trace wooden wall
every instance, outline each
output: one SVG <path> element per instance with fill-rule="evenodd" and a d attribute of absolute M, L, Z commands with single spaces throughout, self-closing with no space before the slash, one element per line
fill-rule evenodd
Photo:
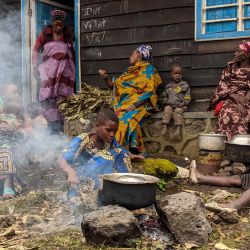
<path fill-rule="evenodd" d="M 232 52 L 239 41 L 235 40 L 204 42 L 194 42 L 194 0 L 113 0 L 81 0 L 81 44 L 81 66 L 82 82 L 102 87 L 105 87 L 98 75 L 98 69 L 102 68 L 107 70 L 112 75 L 117 76 L 121 74 L 128 65 L 128 58 L 132 50 L 142 43 L 146 43 L 152 45 L 154 58 L 153 63 L 161 74 L 164 83 L 169 82 L 169 70 L 172 64 L 179 63 L 185 67 L 184 78 L 192 86 L 193 99 L 203 99 L 210 98 L 219 80 L 222 69 L 233 56 Z"/>

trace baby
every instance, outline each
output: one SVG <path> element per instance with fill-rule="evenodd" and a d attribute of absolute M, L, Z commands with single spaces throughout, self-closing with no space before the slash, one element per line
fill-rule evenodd
<path fill-rule="evenodd" d="M 176 130 L 174 135 L 174 139 L 181 140 L 181 129 L 183 125 L 183 114 L 187 106 L 191 100 L 190 90 L 189 86 L 186 82 L 182 80 L 183 68 L 179 65 L 173 65 L 171 69 L 171 82 L 168 84 L 166 86 L 162 96 L 163 100 L 164 110 L 162 120 L 163 127 L 162 132 L 163 136 L 166 132 L 170 123 L 171 118 L 173 117 L 174 123 L 176 127 Z"/>

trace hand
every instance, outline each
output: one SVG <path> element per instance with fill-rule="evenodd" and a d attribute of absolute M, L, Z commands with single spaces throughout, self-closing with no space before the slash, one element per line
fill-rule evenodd
<path fill-rule="evenodd" d="M 234 94 L 230 95 L 230 97 L 238 104 L 242 104 L 240 105 L 246 106 L 248 102 L 247 98 L 245 98 L 245 97 Z"/>
<path fill-rule="evenodd" d="M 108 75 L 106 70 L 99 69 L 101 70 L 98 71 L 102 79 L 104 79 L 104 80 L 108 78 Z"/>
<path fill-rule="evenodd" d="M 247 110 L 246 109 L 242 104 L 238 104 L 237 107 L 237 109 L 241 115 L 246 115 L 247 114 Z"/>
<path fill-rule="evenodd" d="M 181 108 L 182 108 L 186 106 L 185 103 L 186 102 L 183 102 L 179 104 L 178 107 Z"/>
<path fill-rule="evenodd" d="M 131 105 L 128 107 L 127 107 L 125 111 L 128 112 L 134 111 L 136 108 L 133 104 Z"/>
<path fill-rule="evenodd" d="M 76 171 L 73 169 L 69 171 L 68 174 L 68 181 L 69 183 L 73 183 L 78 184 L 79 182 L 79 181 Z"/>
<path fill-rule="evenodd" d="M 145 160 L 145 157 L 141 155 L 137 155 L 131 154 L 129 155 L 131 159 L 132 160 L 136 160 L 141 161 Z"/>

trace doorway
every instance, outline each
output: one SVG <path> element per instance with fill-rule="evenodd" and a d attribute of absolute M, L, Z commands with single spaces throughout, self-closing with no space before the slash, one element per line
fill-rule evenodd
<path fill-rule="evenodd" d="M 22 75 L 23 91 L 26 93 L 24 98 L 25 102 L 29 101 L 36 102 L 38 98 L 39 84 L 35 78 L 33 74 L 33 66 L 31 61 L 32 55 L 32 51 L 36 41 L 38 35 L 44 28 L 50 24 L 50 11 L 54 9 L 60 9 L 65 11 L 67 15 L 66 25 L 73 28 L 74 32 L 75 40 L 74 44 L 76 57 L 75 56 L 76 74 L 76 84 L 75 88 L 77 92 L 79 89 L 80 78 L 79 80 L 80 73 L 79 52 L 79 9 L 79 4 L 80 0 L 52 0 L 54 1 L 46 0 L 30 0 L 28 1 L 22 0 L 22 56 L 22 64 L 23 70 Z"/>

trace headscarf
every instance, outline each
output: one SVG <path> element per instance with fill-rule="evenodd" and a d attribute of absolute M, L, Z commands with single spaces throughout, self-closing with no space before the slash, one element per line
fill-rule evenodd
<path fill-rule="evenodd" d="M 149 61 L 152 57 L 152 47 L 148 45 L 142 45 L 140 46 L 136 49 L 136 50 L 141 53 L 142 57 L 142 60 L 147 61 Z"/>
<path fill-rule="evenodd" d="M 64 22 L 65 24 L 66 17 L 66 13 L 64 11 L 60 10 L 52 10 L 50 14 L 51 22 L 52 23 L 55 21 L 60 20 Z"/>
<path fill-rule="evenodd" d="M 250 55 L 250 41 L 243 41 L 239 46 L 239 47 L 246 55 Z"/>

